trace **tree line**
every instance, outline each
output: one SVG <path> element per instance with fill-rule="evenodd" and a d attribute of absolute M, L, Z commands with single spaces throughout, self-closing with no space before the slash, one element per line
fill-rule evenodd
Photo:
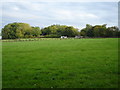
<path fill-rule="evenodd" d="M 61 36 L 73 37 L 77 36 L 90 37 L 118 37 L 120 36 L 120 32 L 118 27 L 114 26 L 110 27 L 106 27 L 106 24 L 102 25 L 97 25 L 93 26 L 88 24 L 85 25 L 87 26 L 79 31 L 79 29 L 72 26 L 62 25 L 53 25 L 43 28 L 30 26 L 29 24 L 25 23 L 20 23 L 14 22 L 16 23 L 10 23 L 6 25 L 2 28 L 2 39 L 11 39 L 26 38 L 42 37 L 49 38 L 59 38 Z"/>
<path fill-rule="evenodd" d="M 85 37 L 119 37 L 120 36 L 120 32 L 118 27 L 117 26 L 107 27 L 105 26 L 108 24 L 98 25 L 93 26 L 89 24 L 86 24 L 86 27 L 81 30 L 80 35 L 81 35 Z"/>

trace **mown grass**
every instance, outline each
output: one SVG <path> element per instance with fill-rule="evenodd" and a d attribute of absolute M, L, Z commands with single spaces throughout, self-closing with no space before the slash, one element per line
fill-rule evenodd
<path fill-rule="evenodd" d="M 77 39 L 71 40 L 73 39 L 61 40 L 49 40 L 22 42 L 3 42 L 2 48 L 3 50 L 2 55 L 3 61 L 2 59 L 3 65 L 2 63 L 3 69 L 3 88 L 117 88 L 118 86 L 118 39 L 116 38 L 109 38 L 107 39 Z"/>

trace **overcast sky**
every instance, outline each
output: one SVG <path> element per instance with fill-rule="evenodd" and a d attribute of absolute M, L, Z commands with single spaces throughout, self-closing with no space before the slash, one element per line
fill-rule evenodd
<path fill-rule="evenodd" d="M 2 27 L 5 25 L 9 23 L 17 22 L 21 22 L 31 24 L 29 25 L 34 26 L 45 27 L 54 24 L 68 25 L 73 26 L 80 29 L 84 27 L 85 27 L 86 24 L 96 25 L 97 24 L 107 24 L 107 26 L 118 26 L 118 3 L 116 2 L 5 2 L 3 3 L 2 4 Z"/>

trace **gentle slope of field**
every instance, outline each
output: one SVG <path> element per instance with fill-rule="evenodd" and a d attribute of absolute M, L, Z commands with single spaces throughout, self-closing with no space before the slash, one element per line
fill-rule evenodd
<path fill-rule="evenodd" d="M 103 88 L 104 87 L 109 88 L 113 88 L 117 87 L 118 73 L 118 39 L 116 38 L 110 38 L 108 39 L 79 39 L 71 40 L 73 39 L 63 40 L 49 40 L 35 41 L 13 42 L 3 42 L 2 48 L 3 54 L 3 62 L 3 88 L 56 88 L 97 88 Z"/>

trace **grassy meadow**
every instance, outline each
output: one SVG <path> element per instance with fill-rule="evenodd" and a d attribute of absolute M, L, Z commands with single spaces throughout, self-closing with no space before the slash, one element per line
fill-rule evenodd
<path fill-rule="evenodd" d="M 3 42 L 2 45 L 2 64 L 3 72 L 2 76 L 3 82 L 2 81 L 3 88 L 117 88 L 118 86 L 118 38 L 98 38 L 96 39 L 61 39 L 63 40 L 57 39 L 44 40 L 34 41 L 29 41 L 7 42 Z"/>

